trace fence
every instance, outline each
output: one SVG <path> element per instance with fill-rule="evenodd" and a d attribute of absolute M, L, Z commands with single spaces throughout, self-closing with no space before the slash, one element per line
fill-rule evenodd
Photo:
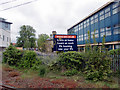
<path fill-rule="evenodd" d="M 112 57 L 111 69 L 116 72 L 118 70 L 120 70 L 120 55 L 119 55 L 113 54 L 115 55 L 110 55 L 111 59 Z"/>

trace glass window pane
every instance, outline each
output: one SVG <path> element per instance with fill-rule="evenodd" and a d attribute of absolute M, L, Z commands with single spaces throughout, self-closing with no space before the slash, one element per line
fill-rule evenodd
<path fill-rule="evenodd" d="M 110 8 L 107 8 L 105 11 L 105 13 L 110 11 Z"/>
<path fill-rule="evenodd" d="M 113 10 L 113 14 L 119 13 L 118 12 L 118 8 L 117 8 Z"/>
<path fill-rule="evenodd" d="M 119 6 L 119 3 L 115 3 L 117 4 L 114 4 L 112 8 L 114 9 L 115 8 Z"/>
<path fill-rule="evenodd" d="M 106 37 L 107 36 L 111 35 L 111 31 L 107 31 L 106 33 Z"/>
<path fill-rule="evenodd" d="M 103 27 L 102 29 L 101 27 L 100 32 L 104 32 L 105 31 Z"/>
<path fill-rule="evenodd" d="M 101 10 L 100 15 L 103 15 L 104 13 L 104 11 L 102 11 Z"/>
<path fill-rule="evenodd" d="M 101 35 L 100 36 L 102 37 L 106 34 L 104 32 L 99 34 Z"/>
<path fill-rule="evenodd" d="M 120 29 L 114 29 L 114 34 L 120 34 Z"/>

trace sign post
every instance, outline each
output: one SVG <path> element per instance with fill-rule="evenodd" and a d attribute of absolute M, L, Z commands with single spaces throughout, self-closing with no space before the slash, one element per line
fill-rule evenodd
<path fill-rule="evenodd" d="M 54 35 L 53 43 L 54 47 L 53 46 L 53 51 L 78 51 L 77 46 L 77 35 Z"/>

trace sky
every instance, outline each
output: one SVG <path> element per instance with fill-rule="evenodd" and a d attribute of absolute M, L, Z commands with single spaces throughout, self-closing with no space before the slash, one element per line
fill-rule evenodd
<path fill-rule="evenodd" d="M 33 27 L 36 31 L 36 38 L 38 38 L 38 35 L 41 34 L 46 34 L 50 35 L 52 32 L 53 31 L 57 31 L 57 34 L 67 34 L 67 29 L 68 29 L 77 23 L 90 14 L 99 8 L 103 5 L 107 3 L 107 2 L 111 0 L 0 0 L 0 18 L 1 17 L 7 19 L 5 20 L 13 23 L 11 26 L 11 42 L 16 42 L 16 37 L 19 36 L 20 27 L 23 25 L 29 25 Z M 30 1 L 34 1 L 34 2 L 17 7 L 6 10 L 5 9 L 28 2 Z M 10 3 L 2 4 L 1 3 L 8 2 L 10 1 Z"/>

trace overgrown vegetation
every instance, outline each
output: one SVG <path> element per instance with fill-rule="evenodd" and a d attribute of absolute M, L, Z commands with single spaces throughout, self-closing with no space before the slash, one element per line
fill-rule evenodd
<path fill-rule="evenodd" d="M 111 59 L 109 56 L 109 55 L 120 54 L 120 49 L 116 50 L 106 51 L 105 48 L 104 44 L 105 42 L 105 37 L 104 35 L 103 40 L 101 48 L 96 46 L 95 34 L 93 36 L 94 45 L 92 47 L 90 44 L 90 35 L 88 31 L 88 39 L 86 42 L 86 52 L 73 52 L 75 51 L 62 52 L 58 53 L 58 58 L 53 58 L 56 60 L 51 60 L 51 58 L 49 57 L 43 58 L 45 57 L 38 57 L 34 51 L 23 51 L 17 50 L 14 46 L 10 45 L 3 54 L 4 58 L 3 62 L 9 64 L 7 65 L 18 67 L 24 69 L 30 69 L 36 71 L 37 71 L 39 76 L 44 77 L 51 69 L 51 72 L 58 72 L 61 74 L 59 75 L 68 76 L 78 75 L 82 74 L 86 79 L 86 80 L 99 81 L 110 81 L 111 76 L 114 75 L 115 77 L 116 73 L 119 77 L 119 71 L 113 74 L 112 73 L 110 65 L 111 65 Z M 93 32 L 95 33 L 95 31 Z"/>
<path fill-rule="evenodd" d="M 120 47 L 119 49 L 111 50 L 107 53 L 110 55 L 120 55 Z"/>
<path fill-rule="evenodd" d="M 86 48 L 85 53 L 73 52 L 66 52 L 59 54 L 59 58 L 57 62 L 54 63 L 51 67 L 52 71 L 53 70 L 64 72 L 63 75 L 71 76 L 74 75 L 79 72 L 82 72 L 87 80 L 97 81 L 101 81 L 106 80 L 104 81 L 109 81 L 109 79 L 111 76 L 112 72 L 110 67 L 111 63 L 111 59 L 108 55 L 108 53 L 105 49 L 104 42 L 105 44 L 105 37 L 104 35 L 102 44 L 101 49 L 100 51 L 100 48 L 95 45 L 96 43 L 95 34 L 95 30 L 93 36 L 94 45 L 92 47 L 90 44 L 90 34 L 88 31 L 88 40 L 86 42 Z"/>
<path fill-rule="evenodd" d="M 6 50 L 7 51 L 3 52 L 3 62 L 6 63 L 7 63 L 12 66 L 18 66 L 20 64 L 17 64 L 21 61 L 23 54 L 23 52 L 19 50 L 17 50 L 14 46 L 10 45 Z"/>

